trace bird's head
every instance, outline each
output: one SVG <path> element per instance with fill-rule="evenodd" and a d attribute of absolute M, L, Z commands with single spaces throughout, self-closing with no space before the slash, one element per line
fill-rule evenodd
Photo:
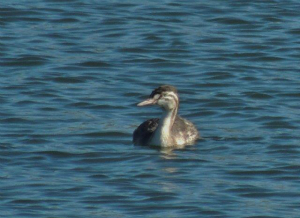
<path fill-rule="evenodd" d="M 178 107 L 179 105 L 179 97 L 177 91 L 177 90 L 174 86 L 168 85 L 163 85 L 152 91 L 152 92 L 148 99 L 139 103 L 137 106 L 156 105 L 158 105 L 165 110 L 169 111 L 174 109 Z"/>

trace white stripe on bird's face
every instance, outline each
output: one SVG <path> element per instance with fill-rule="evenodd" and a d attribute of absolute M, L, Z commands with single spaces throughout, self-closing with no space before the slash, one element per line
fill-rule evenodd
<path fill-rule="evenodd" d="M 157 102 L 157 104 L 166 110 L 172 110 L 178 107 L 179 103 L 179 99 L 177 94 L 171 91 L 165 91 L 167 92 L 162 92 L 160 95 L 160 97 Z"/>

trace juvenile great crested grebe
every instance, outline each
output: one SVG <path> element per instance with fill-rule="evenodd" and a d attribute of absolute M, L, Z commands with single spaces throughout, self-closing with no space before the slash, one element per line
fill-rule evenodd
<path fill-rule="evenodd" d="M 187 120 L 177 115 L 178 110 L 179 106 L 179 99 L 178 95 L 177 90 L 174 86 L 167 85 L 163 85 L 154 90 L 151 94 L 150 98 L 138 104 L 137 106 L 158 105 L 162 108 L 163 112 L 162 116 L 159 120 L 158 118 L 150 119 L 144 122 L 134 131 L 133 136 L 133 143 L 136 145 L 151 145 L 165 147 L 183 147 L 187 145 L 193 144 L 199 138 L 199 134 L 194 124 Z"/>

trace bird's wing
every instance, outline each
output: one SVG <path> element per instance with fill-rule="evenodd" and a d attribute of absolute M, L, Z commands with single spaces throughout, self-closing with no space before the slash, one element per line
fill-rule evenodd
<path fill-rule="evenodd" d="M 144 122 L 134 131 L 133 136 L 133 143 L 136 145 L 147 145 L 147 143 L 155 130 L 156 130 L 157 126 L 158 126 L 159 120 L 158 118 L 152 118 L 154 119 L 150 119 Z"/>

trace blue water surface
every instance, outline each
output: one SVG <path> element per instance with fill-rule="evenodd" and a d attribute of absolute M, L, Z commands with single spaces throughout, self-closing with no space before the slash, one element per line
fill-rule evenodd
<path fill-rule="evenodd" d="M 0 2 L 0 192 L 0 217 L 29 218 L 88 217 L 92 218 L 113 217 L 180 217 L 295 218 L 300 217 L 300 65 L 300 2 L 296 0 L 244 1 L 215 0 L 205 1 L 148 1 L 38 0 L 12 0 Z M 198 128 L 203 138 L 194 145 L 178 150 L 164 150 L 132 145 L 132 132 L 144 120 L 160 116 L 160 109 L 155 107 L 141 108 L 135 107 L 138 102 L 148 97 L 152 90 L 162 84 L 171 84 L 178 88 L 181 102 L 180 115 L 194 122 Z"/>

